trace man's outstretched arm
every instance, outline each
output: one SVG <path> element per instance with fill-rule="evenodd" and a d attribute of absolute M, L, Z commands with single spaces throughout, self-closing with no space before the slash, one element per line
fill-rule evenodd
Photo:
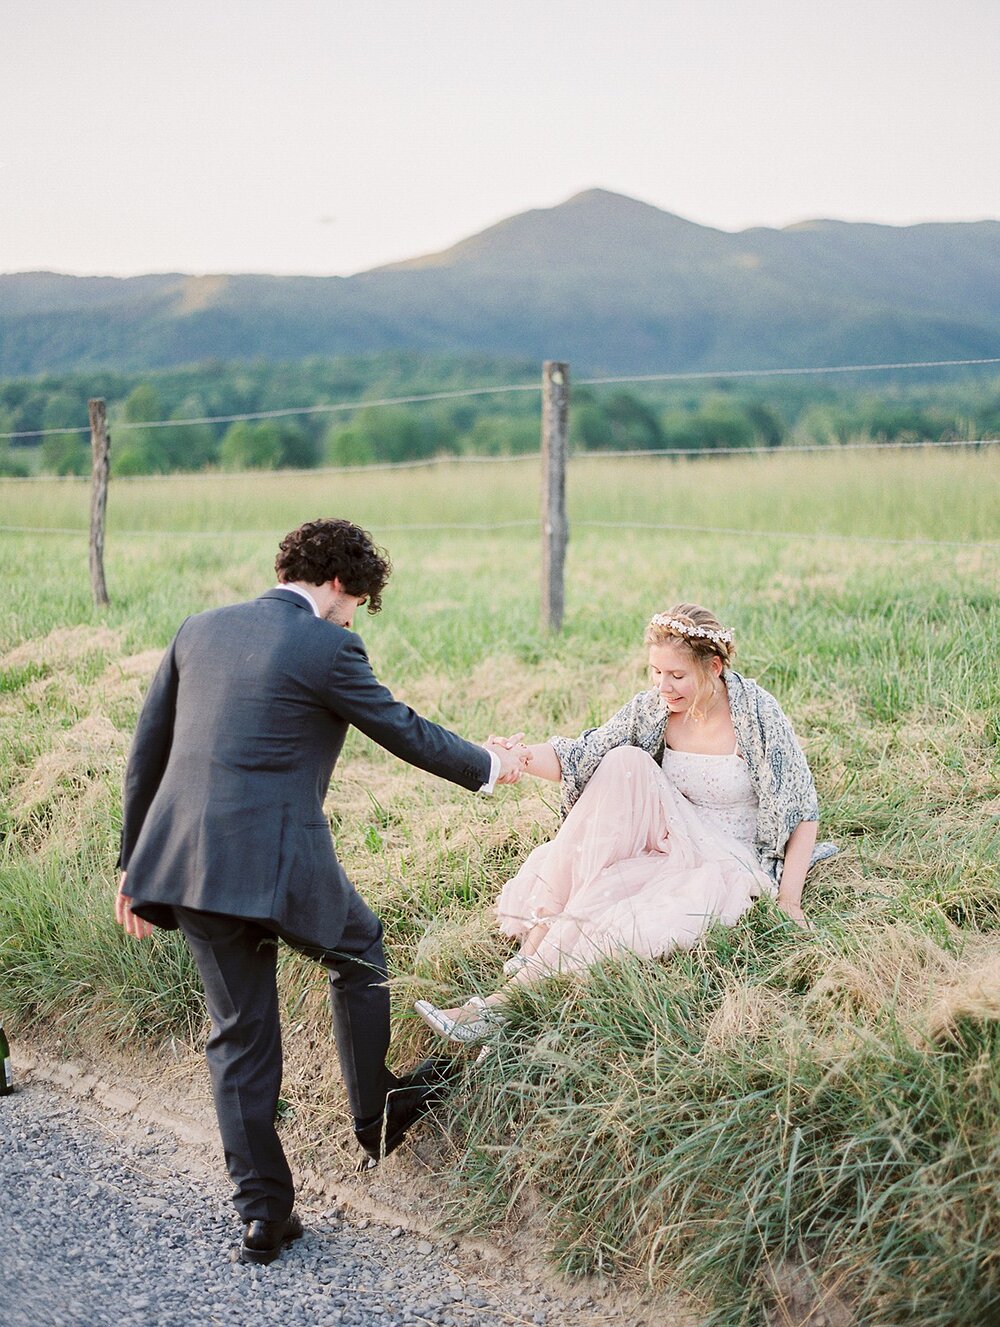
<path fill-rule="evenodd" d="M 413 765 L 474 791 L 490 783 L 493 767 L 491 751 L 501 763 L 497 782 L 514 782 L 524 766 L 519 752 L 504 749 L 495 744 L 486 746 L 468 741 L 452 731 L 421 716 L 391 693 L 374 675 L 363 645 L 356 636 L 347 633 L 331 664 L 326 700 L 333 711 L 393 754 Z"/>

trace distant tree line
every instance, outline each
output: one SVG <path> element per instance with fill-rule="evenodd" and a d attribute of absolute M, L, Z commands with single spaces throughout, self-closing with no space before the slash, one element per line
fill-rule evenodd
<path fill-rule="evenodd" d="M 270 470 L 413 460 L 445 455 L 518 455 L 539 447 L 538 397 L 530 393 L 490 395 L 404 406 L 361 405 L 357 410 L 228 423 L 190 423 L 153 428 L 153 421 L 192 419 L 451 390 L 491 383 L 524 383 L 538 380 L 539 365 L 482 358 L 393 353 L 348 359 L 309 360 L 296 364 L 205 364 L 188 369 L 129 375 L 97 371 L 0 382 L 0 433 L 82 427 L 87 421 L 87 399 L 99 395 L 108 400 L 114 474 L 131 475 L 206 470 Z M 849 384 L 805 378 L 755 385 L 752 380 L 573 388 L 571 400 L 571 445 L 578 450 L 725 449 L 810 443 L 833 446 L 854 439 L 891 442 L 1000 436 L 1000 378 L 973 375 L 935 381 Z M 33 444 L 0 441 L 0 474 L 85 474 L 90 470 L 89 439 L 85 433 L 54 433 Z"/>

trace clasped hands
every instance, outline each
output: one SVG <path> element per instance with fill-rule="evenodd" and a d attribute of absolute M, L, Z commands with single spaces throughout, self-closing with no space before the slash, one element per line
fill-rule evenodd
<path fill-rule="evenodd" d="M 497 777 L 496 784 L 513 784 L 518 782 L 531 760 L 531 752 L 524 742 L 524 732 L 510 737 L 502 737 L 491 734 L 485 745 L 486 749 L 494 753 L 500 761 L 500 772 Z"/>

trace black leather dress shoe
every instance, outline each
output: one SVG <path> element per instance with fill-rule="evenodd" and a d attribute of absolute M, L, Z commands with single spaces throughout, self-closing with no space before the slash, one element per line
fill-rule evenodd
<path fill-rule="evenodd" d="M 451 1082 L 461 1073 L 461 1062 L 444 1057 L 429 1057 L 399 1079 L 398 1086 L 388 1092 L 383 1113 L 379 1119 L 361 1128 L 355 1127 L 355 1136 L 366 1154 L 360 1169 L 370 1169 L 401 1144 L 409 1128 L 437 1102 L 445 1095 Z"/>
<path fill-rule="evenodd" d="M 294 1211 L 287 1219 L 277 1221 L 255 1220 L 245 1224 L 242 1243 L 239 1251 L 241 1261 L 262 1264 L 270 1264 L 279 1256 L 284 1246 L 301 1237 L 304 1233 L 301 1221 Z"/>

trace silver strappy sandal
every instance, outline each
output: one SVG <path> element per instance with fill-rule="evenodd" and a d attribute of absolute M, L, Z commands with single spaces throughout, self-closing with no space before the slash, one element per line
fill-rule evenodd
<path fill-rule="evenodd" d="M 414 1005 L 416 1011 L 432 1030 L 449 1040 L 462 1044 L 473 1044 L 483 1041 L 504 1023 L 504 1017 L 495 1011 L 482 997 L 473 996 L 463 1005 L 463 1010 L 470 1009 L 477 1011 L 478 1016 L 470 1018 L 452 1018 L 426 1000 L 417 1000 Z"/>
<path fill-rule="evenodd" d="M 507 959 L 502 966 L 502 971 L 505 976 L 509 977 L 513 976 L 527 966 L 528 962 L 528 957 L 522 954 L 518 953 Z"/>

